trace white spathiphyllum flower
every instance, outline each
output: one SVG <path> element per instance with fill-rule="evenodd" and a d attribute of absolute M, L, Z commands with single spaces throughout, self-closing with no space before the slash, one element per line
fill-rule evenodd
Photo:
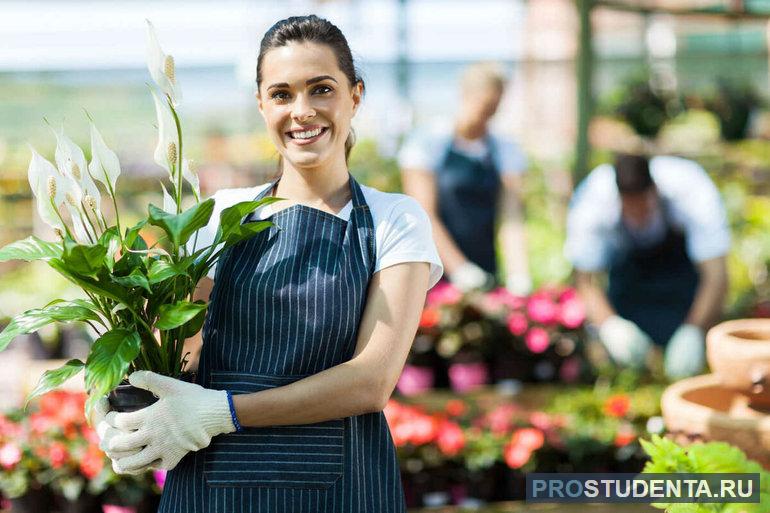
<path fill-rule="evenodd" d="M 54 165 L 37 153 L 34 148 L 30 146 L 32 156 L 28 170 L 28 180 L 32 191 L 36 198 L 37 208 L 39 214 L 42 220 L 48 225 L 60 232 L 64 232 L 64 226 L 52 199 L 55 201 L 58 191 L 58 183 L 59 175 Z"/>
<path fill-rule="evenodd" d="M 162 190 L 163 194 L 163 210 L 167 213 L 174 215 L 178 214 L 177 213 L 177 207 L 176 203 L 174 199 L 168 192 L 163 183 L 161 183 Z"/>
<path fill-rule="evenodd" d="M 57 138 L 57 146 L 55 155 L 57 166 L 61 174 L 69 177 L 76 183 L 76 187 L 77 198 L 80 205 L 89 210 L 93 207 L 98 212 L 100 211 L 101 201 L 100 193 L 93 179 L 89 173 L 86 159 L 81 148 L 74 143 L 70 138 L 65 135 L 63 129 L 54 132 Z M 89 205 L 85 205 L 85 198 L 93 198 L 88 200 Z M 91 215 L 90 210 L 87 214 Z"/>
<path fill-rule="evenodd" d="M 170 174 L 173 182 L 176 186 L 175 174 L 172 170 L 178 158 L 179 145 L 178 138 L 178 134 L 173 116 L 169 107 L 166 102 L 162 101 L 154 91 L 151 91 L 155 105 L 159 132 L 158 141 L 154 154 L 154 159 L 156 163 L 166 169 Z"/>
<path fill-rule="evenodd" d="M 147 19 L 147 63 L 149 71 L 154 81 L 166 95 L 170 97 L 173 105 L 176 106 L 182 98 L 181 90 L 176 79 L 176 74 L 174 61 L 172 55 L 166 55 L 162 50 L 158 41 L 155 29 L 152 23 Z"/>
<path fill-rule="evenodd" d="M 199 178 L 197 174 L 194 170 L 193 161 L 188 159 L 183 159 L 182 171 L 184 179 L 189 183 L 193 190 L 195 195 L 196 200 L 200 198 L 200 185 Z"/>
<path fill-rule="evenodd" d="M 92 158 L 88 168 L 92 177 L 105 185 L 112 195 L 115 190 L 115 184 L 121 172 L 120 164 L 117 156 L 112 150 L 108 148 L 95 125 L 91 123 L 90 131 Z"/>

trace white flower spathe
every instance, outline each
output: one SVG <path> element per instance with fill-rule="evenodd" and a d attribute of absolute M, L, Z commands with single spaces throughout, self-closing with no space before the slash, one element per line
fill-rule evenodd
<path fill-rule="evenodd" d="M 184 179 L 189 183 L 193 190 L 196 200 L 200 200 L 200 185 L 199 178 L 196 172 L 192 170 L 192 161 L 187 159 L 183 159 L 182 171 Z"/>
<path fill-rule="evenodd" d="M 93 179 L 89 173 L 87 162 L 83 152 L 64 132 L 63 128 L 58 131 L 54 130 L 57 140 L 57 146 L 55 154 L 56 163 L 60 173 L 71 178 L 76 184 L 75 191 L 78 204 L 82 206 L 82 202 L 85 197 L 93 198 L 96 212 L 100 212 L 101 202 L 101 198 L 100 193 Z"/>
<path fill-rule="evenodd" d="M 146 20 L 147 26 L 147 63 L 149 71 L 154 81 L 160 88 L 171 100 L 172 104 L 176 106 L 182 98 L 181 90 L 176 79 L 173 57 L 164 53 L 159 44 L 154 26 L 149 20 Z"/>
<path fill-rule="evenodd" d="M 120 163 L 116 154 L 112 150 L 108 148 L 101 135 L 94 124 L 91 122 L 90 131 L 92 158 L 88 168 L 92 177 L 104 184 L 107 188 L 111 195 L 114 194 L 116 181 L 121 173 Z"/>
<path fill-rule="evenodd" d="M 179 143 L 178 134 L 175 121 L 172 113 L 167 103 L 161 100 L 155 92 L 151 91 L 155 105 L 159 135 L 158 136 L 158 142 L 154 154 L 154 159 L 156 163 L 167 170 L 172 178 L 172 182 L 176 185 L 175 179 L 176 174 L 171 171 L 176 168 L 179 152 Z"/>
<path fill-rule="evenodd" d="M 177 213 L 177 207 L 176 202 L 172 196 L 168 192 L 163 183 L 161 181 L 161 185 L 163 194 L 163 210 L 167 213 L 174 215 L 178 214 Z"/>
<path fill-rule="evenodd" d="M 28 180 L 32 191 L 36 198 L 37 208 L 39 214 L 42 220 L 48 225 L 57 230 L 64 231 L 64 226 L 49 193 L 54 192 L 54 201 L 59 192 L 58 181 L 59 175 L 54 165 L 37 153 L 35 149 L 30 145 L 32 156 L 28 170 Z"/>

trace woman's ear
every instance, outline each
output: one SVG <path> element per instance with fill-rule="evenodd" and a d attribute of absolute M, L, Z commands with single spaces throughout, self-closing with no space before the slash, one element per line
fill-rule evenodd
<path fill-rule="evenodd" d="M 260 113 L 263 117 L 264 119 L 263 104 L 262 99 L 260 94 L 259 89 L 256 89 L 254 93 L 256 99 L 258 104 L 258 109 Z"/>
<path fill-rule="evenodd" d="M 355 115 L 360 104 L 362 99 L 363 93 L 363 82 L 359 81 L 351 88 L 351 94 L 353 102 L 353 115 Z"/>

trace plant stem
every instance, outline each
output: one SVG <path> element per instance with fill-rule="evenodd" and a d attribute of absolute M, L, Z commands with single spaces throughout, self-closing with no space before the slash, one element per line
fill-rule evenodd
<path fill-rule="evenodd" d="M 178 183 L 176 192 L 177 198 L 177 214 L 181 213 L 182 180 L 183 170 L 183 151 L 182 130 L 180 121 L 171 101 L 170 97 L 166 95 L 167 103 L 174 118 L 178 137 L 178 146 L 177 159 L 178 163 L 177 168 L 177 181 Z"/>

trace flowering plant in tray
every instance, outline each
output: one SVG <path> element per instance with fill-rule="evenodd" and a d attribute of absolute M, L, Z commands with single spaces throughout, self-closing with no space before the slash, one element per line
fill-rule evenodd
<path fill-rule="evenodd" d="M 153 25 L 148 21 L 148 68 L 155 84 L 151 89 L 156 111 L 159 139 L 154 154 L 154 161 L 168 171 L 169 189 L 162 183 L 163 208 L 149 204 L 147 216 L 132 226 L 122 226 L 117 201 L 116 187 L 121 170 L 117 155 L 108 147 L 91 119 L 91 161 L 87 162 L 83 151 L 61 130 L 54 130 L 57 141 L 54 165 L 33 149 L 29 170 L 29 182 L 35 197 L 39 215 L 53 230 L 58 239 L 49 241 L 32 236 L 0 248 L 0 260 L 44 260 L 55 270 L 82 289 L 85 297 L 69 301 L 54 299 L 46 306 L 18 314 L 0 334 L 0 350 L 4 349 L 16 335 L 33 332 L 53 322 L 80 322 L 89 324 L 98 334 L 85 362 L 73 358 L 60 368 L 45 373 L 29 398 L 48 392 L 84 369 L 88 409 L 100 397 L 114 389 L 129 372 L 147 370 L 178 378 L 186 366 L 183 342 L 201 329 L 207 304 L 192 297 L 198 283 L 209 271 L 223 250 L 271 226 L 267 221 L 241 223 L 242 217 L 259 206 L 277 200 L 273 198 L 239 203 L 221 211 L 219 228 L 211 245 L 198 247 L 196 231 L 207 225 L 214 210 L 214 199 L 201 201 L 198 179 L 183 151 L 182 127 L 177 111 L 181 95 L 172 56 L 164 54 L 159 46 Z M 160 239 L 149 247 L 143 234 L 151 226 L 163 232 Z M 109 221 L 102 212 L 102 199 L 113 203 L 115 222 Z M 184 201 L 185 181 L 192 193 L 192 201 Z M 183 210 L 183 203 L 193 204 Z"/>

